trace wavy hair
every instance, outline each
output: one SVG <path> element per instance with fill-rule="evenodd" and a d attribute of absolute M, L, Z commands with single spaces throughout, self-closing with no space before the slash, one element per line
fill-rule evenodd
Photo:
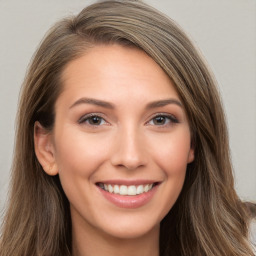
<path fill-rule="evenodd" d="M 235 192 L 230 157 L 227 130 L 222 105 L 214 79 L 203 59 L 184 32 L 170 19 L 155 9 L 140 1 L 122 0 L 98 2 L 82 10 L 79 14 L 60 21 L 49 31 L 36 52 L 31 63 L 23 84 L 17 119 L 15 155 L 13 160 L 11 190 L 9 204 L 3 224 L 0 248 L 0 256 L 41 256 L 58 255 L 67 256 L 71 255 L 71 232 L 72 226 L 69 209 L 69 203 L 62 189 L 58 176 L 49 176 L 44 172 L 35 155 L 33 136 L 34 123 L 38 121 L 50 131 L 54 126 L 54 105 L 62 89 L 61 76 L 64 67 L 71 61 L 79 57 L 92 47 L 99 44 L 117 44 L 127 47 L 135 47 L 144 51 L 163 69 L 173 82 L 186 110 L 192 134 L 192 142 L 195 149 L 195 161 L 188 165 L 184 186 L 178 200 L 161 223 L 160 234 L 160 255 L 205 256 L 253 256 L 248 240 L 248 223 L 249 219 L 242 203 Z"/>

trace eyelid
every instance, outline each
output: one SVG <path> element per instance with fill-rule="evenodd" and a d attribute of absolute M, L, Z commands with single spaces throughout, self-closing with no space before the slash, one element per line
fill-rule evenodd
<path fill-rule="evenodd" d="M 151 117 L 146 123 L 147 124 L 155 118 L 160 116 L 164 117 L 169 118 L 171 123 L 174 124 L 178 123 L 180 122 L 178 118 L 174 115 L 169 113 L 159 112 L 161 113 L 157 113 L 152 116 Z M 165 126 L 167 125 L 163 125 L 161 126 Z"/>
<path fill-rule="evenodd" d="M 86 114 L 79 118 L 78 123 L 81 124 L 91 117 L 99 117 L 103 119 L 106 123 L 108 123 L 105 118 L 104 118 L 102 113 L 89 113 L 87 114 Z"/>
<path fill-rule="evenodd" d="M 161 113 L 156 113 L 152 116 L 150 118 L 146 123 L 146 125 L 150 125 L 148 124 L 155 118 L 161 116 L 169 119 L 171 124 L 175 124 L 180 122 L 178 118 L 174 115 L 169 113 L 159 112 Z M 91 117 L 97 117 L 102 118 L 107 125 L 109 125 L 109 123 L 104 116 L 104 114 L 96 112 L 91 113 L 85 114 L 78 119 L 78 123 L 81 124 L 85 122 L 85 121 Z M 164 125 L 158 125 L 161 126 L 167 126 L 166 124 Z M 95 125 L 90 125 L 93 126 Z M 96 124 L 95 126 L 97 126 Z"/>

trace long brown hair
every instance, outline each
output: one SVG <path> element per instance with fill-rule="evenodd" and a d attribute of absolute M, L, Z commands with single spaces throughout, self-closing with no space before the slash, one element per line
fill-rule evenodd
<path fill-rule="evenodd" d="M 56 24 L 49 32 L 38 49 L 31 63 L 23 85 L 17 118 L 16 143 L 12 172 L 11 192 L 1 237 L 0 256 L 14 256 L 35 255 L 39 256 L 58 255 L 66 256 L 71 255 L 71 224 L 69 209 L 69 203 L 62 189 L 58 176 L 49 176 L 44 172 L 37 159 L 34 151 L 33 132 L 34 124 L 37 120 L 50 131 L 54 125 L 54 106 L 57 98 L 61 91 L 61 74 L 66 64 L 82 55 L 91 47 L 98 44 L 120 44 L 126 47 L 136 47 L 144 51 L 155 60 L 173 81 L 185 107 L 192 134 L 192 143 L 195 150 L 195 161 L 188 165 L 184 187 L 176 203 L 161 223 L 160 238 L 160 255 L 213 256 L 235 255 L 244 256 L 253 255 L 248 242 L 248 219 L 246 212 L 235 191 L 229 153 L 228 136 L 221 101 L 212 75 L 190 40 L 174 22 L 164 15 L 140 1 L 103 1 L 87 7 L 76 16 L 65 19 Z"/>

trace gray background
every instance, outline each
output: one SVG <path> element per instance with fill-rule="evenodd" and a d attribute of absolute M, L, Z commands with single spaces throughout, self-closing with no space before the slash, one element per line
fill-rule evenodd
<path fill-rule="evenodd" d="M 178 22 L 194 41 L 205 57 L 216 76 L 223 99 L 230 133 L 230 143 L 234 168 L 237 192 L 243 200 L 256 200 L 256 62 L 256 0 L 146 0 L 146 2 L 156 7 Z M 19 90 L 31 57 L 43 36 L 53 23 L 61 18 L 79 12 L 83 7 L 95 1 L 67 0 L 46 0 L 42 1 L 34 0 L 0 0 L 0 138 L 0 212 L 4 208 L 8 187 L 14 140 L 14 126 Z"/>

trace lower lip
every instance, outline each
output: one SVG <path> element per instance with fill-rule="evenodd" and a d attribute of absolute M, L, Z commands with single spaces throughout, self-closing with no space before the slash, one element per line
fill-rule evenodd
<path fill-rule="evenodd" d="M 150 191 L 137 195 L 131 196 L 124 196 L 117 194 L 111 193 L 107 191 L 106 191 L 99 187 L 99 189 L 102 195 L 109 201 L 115 205 L 121 208 L 128 208 L 132 209 L 141 207 L 147 204 L 153 197 L 156 192 L 159 185 L 156 185 L 158 186 L 154 186 Z"/>

